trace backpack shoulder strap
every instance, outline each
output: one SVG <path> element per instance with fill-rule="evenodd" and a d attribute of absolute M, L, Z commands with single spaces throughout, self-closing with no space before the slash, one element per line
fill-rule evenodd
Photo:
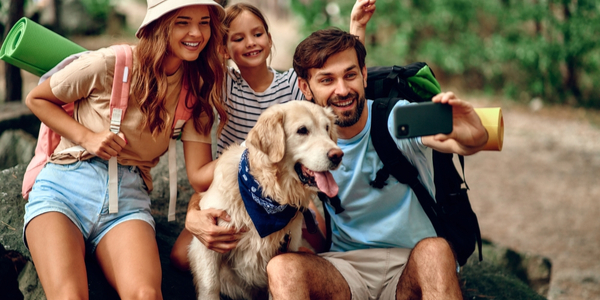
<path fill-rule="evenodd" d="M 124 45 L 111 46 L 115 50 L 116 56 L 114 76 L 110 102 L 111 118 L 111 130 L 113 126 L 112 113 L 114 108 L 121 109 L 120 114 L 115 117 L 115 128 L 118 132 L 123 115 L 127 105 L 129 90 L 129 70 L 132 69 L 132 51 L 130 46 Z M 48 159 L 54 152 L 55 148 L 59 143 L 62 138 L 43 123 L 40 126 L 40 130 L 34 156 L 29 164 L 25 173 L 22 188 L 22 192 L 23 198 L 27 199 L 36 178 Z M 50 70 L 40 77 L 39 84 L 78 58 L 82 55 L 92 51 L 84 51 L 82 52 L 73 54 L 67 57 Z M 74 109 L 74 103 L 71 102 L 64 105 L 62 107 L 68 115 L 72 116 Z M 113 204 L 113 209 L 118 206 Z M 117 176 L 112 177 L 117 179 Z"/>
<path fill-rule="evenodd" d="M 325 205 L 328 202 L 333 206 L 336 211 L 336 213 L 338 213 L 338 209 L 337 207 L 333 205 L 330 198 L 325 194 L 321 192 L 318 192 L 318 197 L 321 201 L 323 206 L 323 210 L 326 228 L 325 237 L 325 246 L 324 251 L 326 252 L 330 251 L 331 246 L 332 242 L 332 232 L 331 217 Z M 337 204 L 341 210 L 341 206 L 339 202 Z M 339 199 L 339 197 L 337 201 L 341 201 Z"/>
<path fill-rule="evenodd" d="M 390 174 L 396 178 L 399 182 L 409 185 L 415 194 L 418 200 L 431 222 L 438 236 L 443 237 L 447 237 L 447 232 L 440 219 L 441 214 L 445 212 L 434 199 L 418 178 L 418 171 L 406 158 L 399 149 L 391 136 L 387 127 L 388 117 L 398 99 L 384 98 L 375 100 L 373 104 L 371 114 L 371 140 L 376 151 L 384 166 L 382 169 L 377 172 L 376 179 L 370 184 L 377 188 L 382 188 Z M 482 244 L 479 227 L 475 216 L 475 221 L 471 224 L 474 228 L 476 237 L 477 245 L 479 248 L 479 260 L 482 261 Z M 464 158 L 460 155 L 459 158 L 464 175 Z M 465 264 L 461 257 L 459 261 L 461 265 Z M 461 190 L 462 193 L 467 193 Z M 452 169 L 456 172 L 455 168 Z"/>
<path fill-rule="evenodd" d="M 436 211 L 436 204 L 434 200 L 422 183 L 418 180 L 418 171 L 406 158 L 400 151 L 391 136 L 387 127 L 388 116 L 399 99 L 391 98 L 381 98 L 375 100 L 372 106 L 371 119 L 371 140 L 376 151 L 384 166 L 382 169 L 377 172 L 376 179 L 370 184 L 376 188 L 382 188 L 390 174 L 396 178 L 399 182 L 409 185 L 416 195 L 420 203 L 439 236 L 442 234 Z"/>
<path fill-rule="evenodd" d="M 418 179 L 418 171 L 404 156 L 400 151 L 389 133 L 387 126 L 388 117 L 394 106 L 400 100 L 400 98 L 377 98 L 372 105 L 371 112 L 371 140 L 377 153 L 384 165 L 382 169 L 377 172 L 375 180 L 370 183 L 372 187 L 382 189 L 391 173 L 398 181 L 408 185 L 412 188 L 433 225 L 438 234 L 439 222 L 436 216 L 435 207 L 435 203 L 429 193 Z M 318 193 L 318 197 L 324 203 L 328 202 L 335 208 L 336 214 L 344 210 L 340 205 L 339 199 L 330 199 L 323 193 Z M 332 237 L 332 231 L 330 222 L 330 216 L 326 208 L 324 210 L 326 225 L 326 241 L 327 247 L 331 247 Z M 341 210 L 338 212 L 338 205 Z"/>
<path fill-rule="evenodd" d="M 189 82 L 184 78 L 175 113 L 172 128 L 172 137 L 169 143 L 168 154 L 169 184 L 169 188 L 170 194 L 168 210 L 168 221 L 174 221 L 176 217 L 177 182 L 177 166 L 176 141 L 180 139 L 181 137 L 184 124 L 191 118 L 192 114 L 192 109 L 191 109 L 197 100 L 196 97 L 189 93 Z M 188 105 L 188 100 L 190 101 L 189 106 Z"/>
<path fill-rule="evenodd" d="M 172 130 L 173 128 L 172 138 L 176 139 L 180 139 L 181 135 L 182 127 L 185 122 L 191 118 L 192 114 L 192 109 L 188 107 L 193 107 L 196 101 L 196 97 L 189 93 L 189 83 L 185 79 L 182 84 L 182 88 L 180 92 L 173 123 Z M 190 103 L 188 105 L 188 99 Z"/>
<path fill-rule="evenodd" d="M 114 129 L 117 129 L 117 134 L 120 127 L 120 122 L 121 122 L 128 104 L 128 100 L 130 88 L 130 71 L 133 67 L 133 55 L 131 47 L 127 45 L 114 45 L 110 47 L 115 51 L 115 65 L 113 83 L 110 104 L 111 126 L 111 131 L 114 131 L 112 126 L 118 126 Z"/>
<path fill-rule="evenodd" d="M 133 56 L 131 47 L 127 45 L 116 45 L 110 47 L 115 50 L 116 58 L 110 104 L 110 130 L 115 134 L 120 133 L 120 126 L 127 108 L 130 88 L 130 71 L 133 66 Z M 108 168 L 109 182 L 109 213 L 118 213 L 118 174 L 117 157 L 114 156 L 109 159 Z"/>

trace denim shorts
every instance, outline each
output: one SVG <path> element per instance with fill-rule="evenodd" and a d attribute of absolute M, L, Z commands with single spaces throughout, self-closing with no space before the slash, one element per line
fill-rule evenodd
<path fill-rule="evenodd" d="M 32 219 L 47 212 L 59 212 L 68 217 L 80 230 L 86 243 L 86 248 L 92 254 L 104 235 L 118 224 L 131 220 L 142 220 L 148 223 L 154 228 L 155 223 L 150 211 L 150 198 L 145 184 L 136 166 L 126 166 L 118 165 L 118 213 L 109 214 L 108 169 L 108 161 L 97 158 L 64 165 L 47 163 L 38 176 L 29 195 L 29 200 L 25 207 L 23 238 L 26 246 L 25 228 Z"/>

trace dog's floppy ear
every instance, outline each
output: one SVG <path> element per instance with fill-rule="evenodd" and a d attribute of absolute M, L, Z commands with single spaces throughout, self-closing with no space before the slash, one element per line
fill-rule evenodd
<path fill-rule="evenodd" d="M 337 127 L 335 123 L 336 123 L 337 117 L 331 108 L 332 107 L 324 107 L 325 113 L 328 118 L 330 121 L 330 129 L 329 135 L 333 141 L 337 143 L 337 137 L 338 139 L 337 131 Z"/>
<path fill-rule="evenodd" d="M 247 142 L 260 151 L 266 154 L 271 162 L 276 163 L 281 161 L 285 153 L 285 133 L 283 125 L 284 117 L 284 111 L 277 109 L 265 111 L 251 131 L 249 132 L 246 143 Z"/>

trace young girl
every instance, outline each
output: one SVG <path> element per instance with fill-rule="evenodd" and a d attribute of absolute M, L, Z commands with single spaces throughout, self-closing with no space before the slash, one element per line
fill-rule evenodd
<path fill-rule="evenodd" d="M 267 22 L 260 10 L 250 4 L 238 3 L 226 8 L 226 15 L 223 23 L 228 31 L 223 41 L 224 57 L 233 61 L 239 70 L 229 67 L 226 73 L 226 96 L 225 103 L 227 107 L 228 121 L 219 138 L 217 153 L 220 154 L 230 144 L 243 142 L 247 134 L 256 122 L 260 114 L 271 105 L 296 100 L 304 99 L 297 82 L 297 76 L 293 69 L 280 73 L 267 66 L 267 59 L 271 53 L 272 41 Z M 217 217 L 228 220 L 227 214 L 223 210 L 210 209 L 199 211 L 199 195 L 194 195 L 190 201 L 186 218 L 186 226 L 175 243 L 171 253 L 171 261 L 177 267 L 184 270 L 189 268 L 187 256 L 187 247 L 194 235 L 210 249 L 222 253 L 229 251 L 236 246 L 239 235 L 236 229 L 227 229 L 216 226 Z M 357 35 L 364 43 L 365 28 L 375 8 L 375 0 L 358 0 L 352 11 L 350 28 L 352 33 Z M 197 191 L 205 191 L 211 183 L 215 162 L 213 161 L 194 174 L 188 172 L 188 176 L 203 177 L 195 181 L 205 184 L 193 187 Z M 322 218 L 318 220 L 320 225 L 325 225 Z M 208 161 L 208 157 L 202 160 Z"/>
<path fill-rule="evenodd" d="M 48 162 L 37 178 L 26 205 L 24 237 L 45 292 L 48 299 L 88 299 L 88 285 L 84 260 L 86 252 L 94 255 L 109 281 L 122 299 L 142 298 L 161 299 L 161 268 L 150 207 L 149 193 L 152 189 L 150 170 L 168 148 L 174 115 L 182 85 L 186 84 L 191 94 L 197 99 L 196 104 L 186 103 L 193 115 L 183 128 L 182 138 L 186 151 L 202 150 L 214 118 L 213 108 L 218 111 L 221 119 L 227 119 L 221 99 L 224 71 L 218 51 L 224 32 L 221 22 L 224 12 L 221 6 L 211 0 L 148 0 L 147 14 L 136 35 L 141 40 L 133 50 L 133 66 L 128 106 L 121 124 L 121 132 L 115 134 L 110 131 L 109 107 L 116 53 L 110 48 L 101 49 L 82 56 L 32 90 L 25 100 L 28 106 L 40 120 L 63 138 Z M 118 163 L 118 213 L 109 213 L 107 160 L 116 155 Z M 186 168 L 197 171 L 205 162 L 198 158 L 186 160 Z M 67 115 L 59 105 L 75 102 L 74 117 Z M 81 146 L 84 150 L 68 150 L 75 145 Z"/>

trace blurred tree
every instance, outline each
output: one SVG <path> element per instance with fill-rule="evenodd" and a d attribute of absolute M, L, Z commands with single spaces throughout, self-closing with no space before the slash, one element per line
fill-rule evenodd
<path fill-rule="evenodd" d="M 6 95 L 5 100 L 6 102 L 13 101 L 22 101 L 22 79 L 19 68 L 5 62 L 5 73 Z M 18 20 L 24 16 L 24 0 L 11 0 L 9 6 L 7 23 L 6 23 L 3 34 L 3 41 L 12 27 Z"/>
<path fill-rule="evenodd" d="M 482 90 L 491 93 L 500 93 L 517 100 L 528 101 L 534 97 L 540 97 L 547 102 L 575 104 L 600 108 L 600 71 L 600 0 L 494 0 L 482 1 L 460 0 L 378 0 L 376 12 L 367 29 L 368 65 L 404 64 L 416 61 L 427 61 L 441 80 L 460 79 L 465 88 Z M 333 26 L 348 30 L 347 20 L 355 0 L 292 0 L 292 8 L 304 21 L 304 29 L 307 34 L 317 29 Z"/>
<path fill-rule="evenodd" d="M 51 26 L 55 32 L 61 35 L 63 35 L 64 34 L 64 30 L 61 26 L 60 20 L 62 19 L 63 4 L 63 0 L 54 0 L 54 18 L 52 26 Z"/>
<path fill-rule="evenodd" d="M 106 29 L 109 15 L 113 7 L 112 0 L 79 0 L 83 6 L 84 12 L 81 13 L 87 16 L 91 22 L 87 23 L 87 29 L 83 33 L 87 35 L 96 35 L 104 33 Z M 75 33 L 76 31 L 72 32 Z"/>

